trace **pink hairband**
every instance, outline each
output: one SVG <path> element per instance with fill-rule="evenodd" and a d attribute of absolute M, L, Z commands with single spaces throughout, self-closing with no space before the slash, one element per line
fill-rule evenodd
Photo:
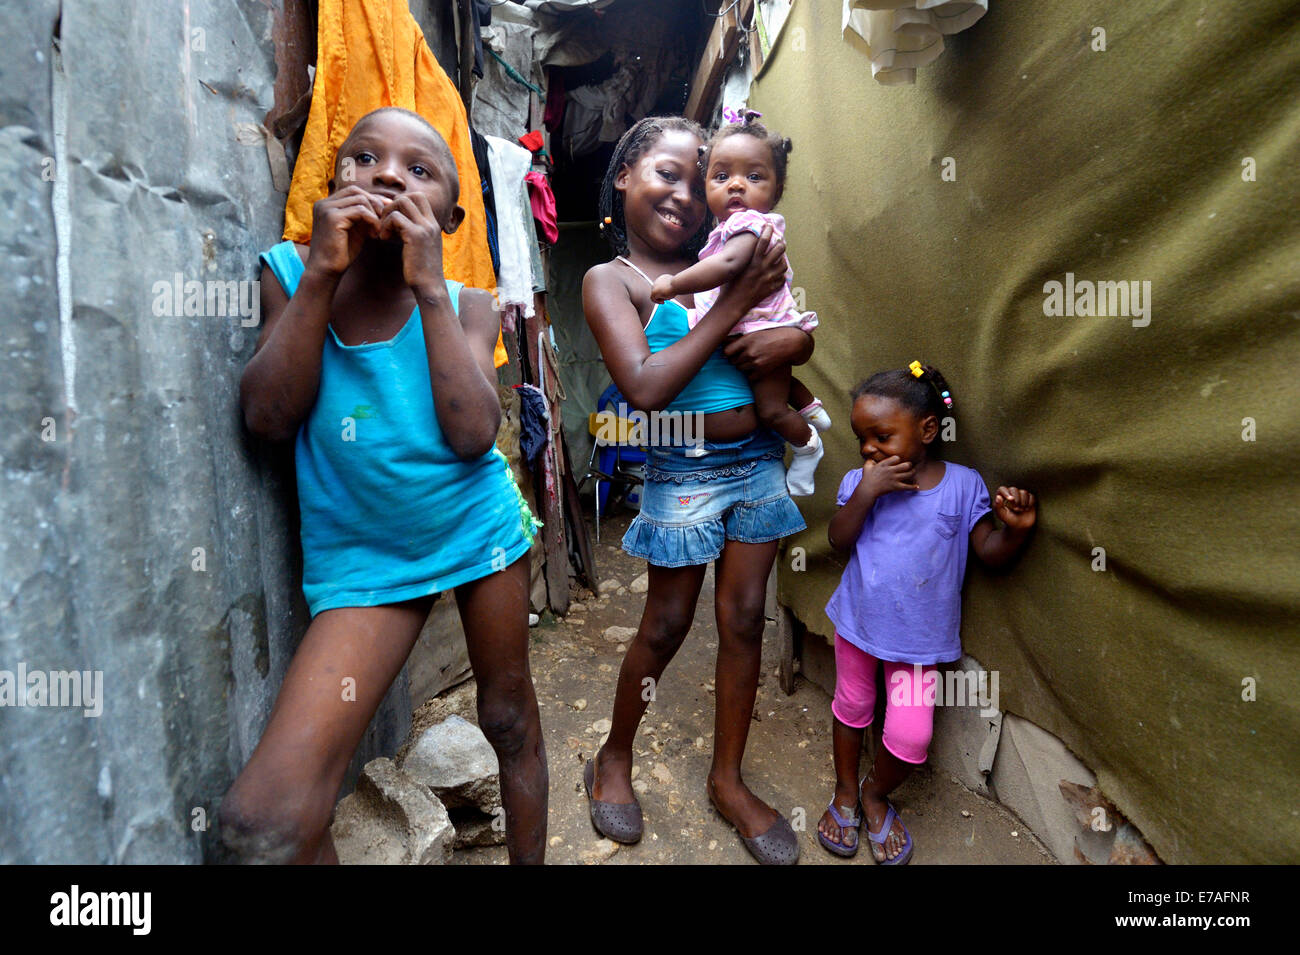
<path fill-rule="evenodd" d="M 724 107 L 722 113 L 725 124 L 740 125 L 747 125 L 753 121 L 761 117 L 761 113 L 755 110 L 745 109 L 738 111 L 729 107 Z"/>

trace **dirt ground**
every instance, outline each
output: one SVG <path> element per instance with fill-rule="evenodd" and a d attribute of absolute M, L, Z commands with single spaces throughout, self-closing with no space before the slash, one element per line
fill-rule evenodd
<path fill-rule="evenodd" d="M 591 826 L 581 770 L 608 729 L 617 674 L 625 646 L 604 638 L 608 626 L 636 628 L 646 596 L 626 589 L 647 567 L 623 553 L 618 544 L 632 516 L 625 511 L 603 520 L 599 545 L 588 520 L 600 581 L 617 580 L 622 588 L 598 599 L 585 589 L 566 617 L 555 620 L 548 613 L 533 631 L 532 665 L 550 766 L 548 864 L 755 864 L 732 827 L 711 807 L 704 789 L 713 738 L 713 681 L 717 642 L 713 611 L 713 576 L 710 568 L 697 608 L 694 627 L 660 683 L 637 738 L 634 777 L 645 820 L 645 836 L 636 846 L 622 846 L 600 837 Z M 763 667 L 743 771 L 751 789 L 789 818 L 801 840 L 801 864 L 874 864 L 868 848 L 849 861 L 830 855 L 817 841 L 816 824 L 833 792 L 830 697 L 819 687 L 800 676 L 794 694 L 786 697 L 777 680 L 779 647 L 771 624 L 764 644 Z M 964 787 L 956 778 L 924 766 L 892 798 L 915 841 L 913 864 L 1052 864 L 1054 859 L 1010 811 Z M 504 846 L 456 851 L 452 864 L 506 864 Z"/>

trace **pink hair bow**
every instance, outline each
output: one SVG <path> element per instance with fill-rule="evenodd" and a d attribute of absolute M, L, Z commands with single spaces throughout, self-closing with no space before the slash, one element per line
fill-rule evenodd
<path fill-rule="evenodd" d="M 738 125 L 744 125 L 752 121 L 761 117 L 761 113 L 755 110 L 745 109 L 738 111 L 729 107 L 724 107 L 722 112 L 724 123 Z"/>

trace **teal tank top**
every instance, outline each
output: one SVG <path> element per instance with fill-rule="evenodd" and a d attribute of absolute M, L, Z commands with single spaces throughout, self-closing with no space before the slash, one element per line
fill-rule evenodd
<path fill-rule="evenodd" d="M 325 339 L 317 398 L 296 436 L 295 459 L 304 565 L 302 586 L 312 616 L 332 608 L 382 605 L 438 593 L 505 568 L 529 549 L 538 526 L 512 476 L 506 457 L 495 447 L 474 461 L 462 461 L 449 447 L 435 413 L 422 324 L 418 308 L 390 341 L 344 346 L 331 326 Z M 260 256 L 291 297 L 305 269 L 293 243 L 285 241 Z M 457 310 L 461 283 L 447 280 L 451 301 Z"/>
<path fill-rule="evenodd" d="M 727 360 L 719 347 L 710 355 L 699 371 L 667 406 L 665 410 L 709 413 L 732 409 L 753 403 L 753 394 L 745 375 Z M 680 304 L 670 300 L 657 306 L 644 330 L 651 353 L 659 352 L 682 339 L 689 330 L 687 310 Z"/>

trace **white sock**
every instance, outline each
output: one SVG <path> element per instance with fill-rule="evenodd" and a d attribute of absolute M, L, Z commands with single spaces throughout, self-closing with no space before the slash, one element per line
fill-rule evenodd
<path fill-rule="evenodd" d="M 794 456 L 787 473 L 787 489 L 791 496 L 811 496 L 814 492 L 814 476 L 815 470 L 824 453 L 824 449 L 817 430 L 810 426 L 811 439 L 805 446 L 794 448 Z"/>
<path fill-rule="evenodd" d="M 832 426 L 831 420 L 819 399 L 814 398 L 813 402 L 798 412 L 811 425 L 820 431 L 828 431 Z"/>

